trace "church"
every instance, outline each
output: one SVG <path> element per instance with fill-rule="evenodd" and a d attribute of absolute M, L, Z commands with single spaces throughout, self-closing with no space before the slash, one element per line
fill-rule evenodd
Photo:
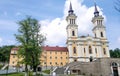
<path fill-rule="evenodd" d="M 66 28 L 67 32 L 67 47 L 69 51 L 69 61 L 71 62 L 75 61 L 79 61 L 88 62 L 88 61 L 90 57 L 95 59 L 98 58 L 110 57 L 109 53 L 109 49 L 108 42 L 106 35 L 106 31 L 105 27 L 106 28 L 104 24 L 104 17 L 101 15 L 99 15 L 99 11 L 97 10 L 96 3 L 95 5 L 94 18 L 93 16 L 92 21 L 94 28 L 92 30 L 94 35 L 93 37 L 88 35 L 89 36 L 78 36 L 78 25 L 76 24 L 76 20 L 77 16 L 75 14 L 73 9 L 72 8 L 72 4 L 70 3 L 69 11 L 68 12 L 68 16 L 66 18 L 68 24 Z"/>
<path fill-rule="evenodd" d="M 93 32 L 94 36 L 89 36 L 91 35 L 85 36 L 79 36 L 78 33 L 78 26 L 80 26 L 76 24 L 76 21 L 77 17 L 72 7 L 72 6 L 71 2 L 69 8 L 68 12 L 68 16 L 66 18 L 67 24 L 66 31 L 67 35 L 67 39 L 66 43 L 67 47 L 53 46 L 43 46 L 42 49 L 43 51 L 41 57 L 40 55 L 41 65 L 43 68 L 44 69 L 50 69 L 55 66 L 55 70 L 52 71 L 55 72 L 58 74 L 68 74 L 68 70 L 70 73 L 71 74 L 83 75 L 90 76 L 120 76 L 120 59 L 118 58 L 110 58 L 109 47 L 109 43 L 106 36 L 106 28 L 104 24 L 104 18 L 103 16 L 99 14 L 96 3 L 95 2 L 94 9 L 95 7 L 94 13 L 93 11 L 94 16 L 91 20 L 93 24 L 93 28 L 91 31 Z M 16 48 L 11 49 L 9 67 L 12 68 L 16 68 L 18 64 L 22 59 L 17 57 L 17 53 L 19 49 L 19 48 L 14 47 Z M 24 67 L 24 64 L 20 64 L 20 67 Z"/>
<path fill-rule="evenodd" d="M 86 76 L 120 76 L 120 59 L 118 58 L 110 58 L 109 47 L 109 43 L 106 36 L 106 28 L 104 24 L 104 17 L 101 15 L 99 15 L 99 11 L 98 11 L 96 3 L 95 4 L 94 16 L 91 21 L 92 21 L 94 27 L 93 27 L 92 31 L 94 35 L 93 37 L 88 35 L 89 36 L 78 36 L 78 25 L 76 24 L 76 20 L 77 16 L 76 16 L 72 7 L 72 4 L 70 3 L 69 11 L 68 12 L 68 17 L 67 15 L 66 20 L 68 24 L 66 28 L 67 34 L 67 46 L 69 54 L 69 64 L 68 64 L 63 67 L 57 69 L 54 71 L 58 74 L 60 74 L 62 73 L 67 74 L 74 74 Z M 61 70 L 61 73 L 60 72 L 61 68 L 64 71 L 62 72 Z"/>

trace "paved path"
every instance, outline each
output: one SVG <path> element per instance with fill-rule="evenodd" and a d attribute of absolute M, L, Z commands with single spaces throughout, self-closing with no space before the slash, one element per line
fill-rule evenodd
<path fill-rule="evenodd" d="M 12 73 L 18 72 L 16 70 L 12 69 L 8 70 L 9 71 L 5 70 L 0 70 L 0 74 Z"/>

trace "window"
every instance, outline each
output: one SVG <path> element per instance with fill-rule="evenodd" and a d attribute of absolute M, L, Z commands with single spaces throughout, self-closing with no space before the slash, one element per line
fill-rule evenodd
<path fill-rule="evenodd" d="M 75 33 L 76 32 L 72 31 L 72 36 L 75 36 Z"/>
<path fill-rule="evenodd" d="M 43 63 L 46 64 L 46 62 Z"/>
<path fill-rule="evenodd" d="M 16 54 L 15 50 L 14 53 L 15 54 Z"/>
<path fill-rule="evenodd" d="M 52 64 L 52 62 L 49 63 Z"/>
<path fill-rule="evenodd" d="M 54 53 L 57 54 L 57 52 Z"/>
<path fill-rule="evenodd" d="M 113 62 L 112 65 L 113 67 L 117 67 L 117 63 Z"/>
<path fill-rule="evenodd" d="M 75 24 L 75 19 L 71 19 L 71 24 Z"/>
<path fill-rule="evenodd" d="M 57 65 L 57 62 L 54 63 Z"/>
<path fill-rule="evenodd" d="M 54 58 L 57 59 L 57 57 Z"/>
<path fill-rule="evenodd" d="M 95 32 L 95 36 L 96 38 L 96 34 Z"/>
<path fill-rule="evenodd" d="M 73 53 L 76 54 L 76 47 L 73 48 Z"/>
<path fill-rule="evenodd" d="M 107 49 L 103 48 L 104 55 L 106 55 L 106 50 Z"/>
<path fill-rule="evenodd" d="M 66 54 L 67 56 L 67 51 Z"/>
<path fill-rule="evenodd" d="M 89 48 L 89 54 L 92 54 L 92 49 L 90 45 Z"/>
<path fill-rule="evenodd" d="M 101 37 L 103 37 L 103 32 L 101 32 Z"/>
<path fill-rule="evenodd" d="M 84 49 L 84 53 L 86 53 L 85 47 Z"/>
<path fill-rule="evenodd" d="M 15 58 L 15 55 L 13 55 L 13 58 Z"/>
<path fill-rule="evenodd" d="M 61 58 L 62 60 L 62 57 Z"/>
<path fill-rule="evenodd" d="M 14 60 L 12 63 L 14 64 Z"/>
<path fill-rule="evenodd" d="M 67 60 L 67 57 L 66 58 Z"/>
<path fill-rule="evenodd" d="M 51 55 L 50 58 L 51 59 L 52 59 Z"/>
<path fill-rule="evenodd" d="M 52 54 L 52 52 L 49 53 Z"/>
<path fill-rule="evenodd" d="M 46 52 L 43 53 L 46 54 Z"/>
<path fill-rule="evenodd" d="M 62 55 L 62 52 L 61 53 Z"/>
<path fill-rule="evenodd" d="M 72 20 L 70 18 L 70 24 L 72 24 Z"/>
<path fill-rule="evenodd" d="M 63 65 L 62 61 L 61 64 L 62 65 Z"/>
<path fill-rule="evenodd" d="M 97 48 L 95 48 L 95 51 L 97 55 Z"/>

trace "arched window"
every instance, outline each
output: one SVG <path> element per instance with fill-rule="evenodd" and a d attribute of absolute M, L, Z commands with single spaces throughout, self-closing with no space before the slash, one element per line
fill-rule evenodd
<path fill-rule="evenodd" d="M 63 65 L 62 61 L 61 64 L 62 65 Z"/>
<path fill-rule="evenodd" d="M 95 48 L 95 51 L 97 55 L 97 48 Z"/>
<path fill-rule="evenodd" d="M 117 63 L 113 62 L 112 65 L 113 76 L 119 76 L 118 65 Z"/>
<path fill-rule="evenodd" d="M 90 45 L 89 48 L 89 54 L 92 54 L 92 49 Z"/>
<path fill-rule="evenodd" d="M 118 67 L 117 63 L 113 62 L 112 65 L 112 67 Z"/>
<path fill-rule="evenodd" d="M 106 49 L 104 47 L 103 50 L 104 55 L 106 55 Z"/>
<path fill-rule="evenodd" d="M 72 20 L 70 18 L 70 24 L 72 24 Z"/>
<path fill-rule="evenodd" d="M 101 32 L 101 37 L 103 37 L 103 32 Z"/>
<path fill-rule="evenodd" d="M 73 48 L 73 53 L 76 54 L 76 47 Z"/>
<path fill-rule="evenodd" d="M 96 38 L 96 34 L 95 32 L 95 36 Z"/>
<path fill-rule="evenodd" d="M 84 49 L 84 53 L 86 53 L 85 47 Z"/>
<path fill-rule="evenodd" d="M 75 31 L 72 31 L 72 36 L 75 36 Z"/>

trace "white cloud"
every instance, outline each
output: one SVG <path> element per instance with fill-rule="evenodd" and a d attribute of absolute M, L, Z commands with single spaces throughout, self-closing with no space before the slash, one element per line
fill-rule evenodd
<path fill-rule="evenodd" d="M 59 46 L 65 45 L 66 41 L 66 36 L 67 38 L 66 32 L 66 28 L 67 24 L 66 19 L 65 19 L 68 14 L 69 7 L 70 1 L 68 0 L 66 0 L 63 13 L 64 13 L 63 17 L 61 18 L 56 18 L 52 20 L 44 20 L 40 21 L 40 22 L 42 26 L 42 32 L 44 32 L 45 33 L 47 38 L 46 45 L 52 45 L 50 46 L 55 45 L 61 45 Z M 85 0 L 71 0 L 71 1 L 73 8 L 74 12 L 77 16 L 77 20 L 76 20 L 79 30 L 78 28 L 79 35 L 83 35 L 92 34 L 92 30 L 91 32 L 93 25 L 91 22 L 91 18 L 92 20 L 94 10 L 94 6 L 92 7 L 87 7 L 86 5 L 82 5 L 82 2 Z M 100 14 L 102 15 L 103 14 L 98 6 L 98 10 L 100 10 Z"/>

